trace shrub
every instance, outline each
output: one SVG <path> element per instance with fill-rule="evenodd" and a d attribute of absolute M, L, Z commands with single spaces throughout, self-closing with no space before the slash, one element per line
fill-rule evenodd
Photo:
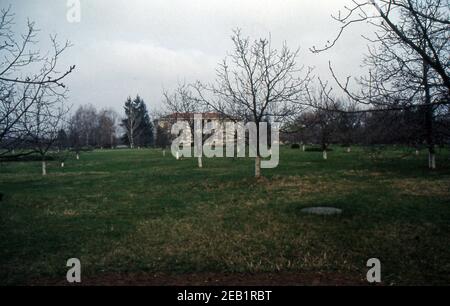
<path fill-rule="evenodd" d="M 300 147 L 300 145 L 296 143 L 295 143 L 291 145 L 291 148 L 294 149 L 299 149 Z"/>

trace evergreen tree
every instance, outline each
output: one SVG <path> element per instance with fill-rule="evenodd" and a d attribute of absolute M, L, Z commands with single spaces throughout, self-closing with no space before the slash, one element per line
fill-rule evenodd
<path fill-rule="evenodd" d="M 138 138 L 138 145 L 141 146 L 149 146 L 153 144 L 153 125 L 150 118 L 146 105 L 142 99 L 138 96 L 135 98 L 139 100 L 139 113 L 141 117 L 141 132 Z"/>
<path fill-rule="evenodd" d="M 148 146 L 152 144 L 153 138 L 153 126 L 150 119 L 145 103 L 141 97 L 138 94 L 135 99 L 132 100 L 131 97 L 128 97 L 125 103 L 124 108 L 126 117 L 122 121 L 121 126 L 125 129 L 125 133 L 122 138 L 124 142 L 132 148 L 136 146 Z"/>

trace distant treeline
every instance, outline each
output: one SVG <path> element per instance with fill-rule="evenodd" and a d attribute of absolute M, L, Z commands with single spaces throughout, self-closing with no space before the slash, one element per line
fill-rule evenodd
<path fill-rule="evenodd" d="M 427 133 L 424 112 L 418 107 L 405 110 L 393 111 L 385 111 L 381 110 L 368 112 L 360 111 L 340 112 L 326 111 L 318 109 L 305 112 L 292 123 L 287 126 L 281 136 L 282 141 L 289 143 L 305 143 L 321 145 L 324 150 L 331 144 L 339 144 L 345 146 L 357 145 L 401 144 L 416 147 L 420 147 L 426 144 Z M 432 123 L 434 130 L 433 137 L 434 143 L 441 146 L 450 144 L 450 116 L 446 106 L 442 106 L 442 111 L 436 110 Z"/>

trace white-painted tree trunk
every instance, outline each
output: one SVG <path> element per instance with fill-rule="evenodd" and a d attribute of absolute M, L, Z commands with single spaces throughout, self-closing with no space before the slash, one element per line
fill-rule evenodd
<path fill-rule="evenodd" d="M 323 159 L 326 160 L 327 160 L 327 152 L 325 149 L 323 152 Z"/>
<path fill-rule="evenodd" d="M 415 151 L 415 155 L 418 156 L 419 154 L 419 150 L 416 149 Z"/>
<path fill-rule="evenodd" d="M 255 177 L 258 178 L 261 176 L 261 159 L 260 157 L 256 157 L 255 160 Z"/>
<path fill-rule="evenodd" d="M 79 160 L 80 159 L 79 154 L 78 152 L 76 155 L 76 159 Z"/>
<path fill-rule="evenodd" d="M 64 168 L 65 165 L 64 162 L 61 162 L 61 168 Z"/>
<path fill-rule="evenodd" d="M 46 161 L 42 161 L 42 174 L 43 176 L 47 175 L 46 165 Z"/>
<path fill-rule="evenodd" d="M 428 156 L 429 164 L 429 168 L 432 169 L 436 169 L 436 165 L 435 154 L 433 153 L 429 153 L 429 158 Z"/>
<path fill-rule="evenodd" d="M 163 153 L 163 157 L 167 156 L 166 155 L 166 150 L 164 148 Z"/>
<path fill-rule="evenodd" d="M 177 150 L 176 155 L 176 159 L 179 160 L 179 152 Z"/>
<path fill-rule="evenodd" d="M 305 145 L 302 145 L 302 151 L 305 152 L 306 148 L 305 149 Z"/>
<path fill-rule="evenodd" d="M 351 151 L 351 147 L 348 147 L 347 149 L 347 153 L 350 153 Z"/>
<path fill-rule="evenodd" d="M 202 161 L 202 157 L 198 157 L 198 167 L 201 168 L 203 167 Z"/>

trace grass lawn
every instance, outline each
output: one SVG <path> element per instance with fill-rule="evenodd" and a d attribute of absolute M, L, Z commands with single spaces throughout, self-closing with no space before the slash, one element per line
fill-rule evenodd
<path fill-rule="evenodd" d="M 321 152 L 306 152 L 286 147 L 281 150 L 280 165 L 274 169 L 263 169 L 264 179 L 253 179 L 253 159 L 204 159 L 204 169 L 197 169 L 195 158 L 176 161 L 169 153 L 164 158 L 159 150 L 101 150 L 82 154 L 80 160 L 67 159 L 65 168 L 60 168 L 57 162 L 50 162 L 47 177 L 40 176 L 40 162 L 6 163 L 0 164 L 0 190 L 4 195 L 0 205 L 0 284 L 34 284 L 65 281 L 67 258 L 78 257 L 82 264 L 82 280 L 100 283 L 115 283 L 116 276 L 157 275 L 179 279 L 211 275 L 215 277 L 239 275 L 275 277 L 279 275 L 298 275 L 300 284 L 302 275 L 333 275 L 332 283 L 340 284 L 339 279 L 363 282 L 367 271 L 366 263 L 369 258 L 379 258 L 382 265 L 382 280 L 384 284 L 450 284 L 450 153 L 442 150 L 437 157 L 438 170 L 432 171 L 426 168 L 426 154 L 403 156 L 406 151 L 391 149 L 373 159 L 356 147 L 350 154 L 338 147 L 328 154 L 328 160 L 323 160 Z M 343 214 L 336 216 L 320 216 L 303 214 L 300 209 L 311 206 L 331 206 L 343 209 Z"/>

